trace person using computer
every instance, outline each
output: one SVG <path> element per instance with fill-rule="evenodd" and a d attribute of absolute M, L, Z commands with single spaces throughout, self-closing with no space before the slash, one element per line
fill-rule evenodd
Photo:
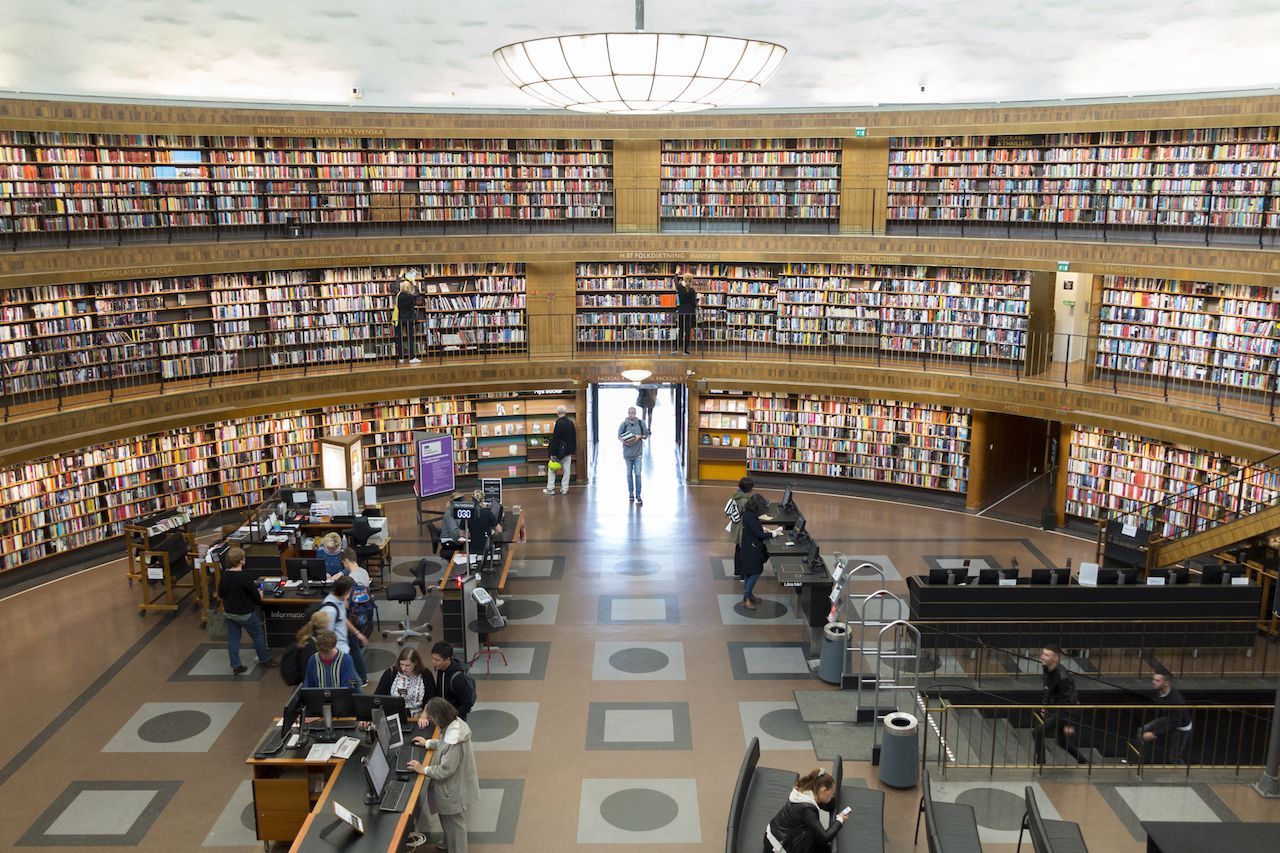
<path fill-rule="evenodd" d="M 431 648 L 431 664 L 435 674 L 435 695 L 443 697 L 451 704 L 460 718 L 465 721 L 476 700 L 474 685 L 466 664 L 455 659 L 452 645 L 444 641 L 437 641 Z M 420 720 L 420 725 L 425 725 L 425 720 Z"/>
<path fill-rule="evenodd" d="M 485 554 L 493 533 L 501 533 L 502 527 L 495 513 L 488 505 L 485 494 L 482 490 L 477 489 L 471 494 L 475 505 L 471 515 L 467 522 L 467 538 L 469 545 L 469 553 L 473 555 L 481 555 Z"/>
<path fill-rule="evenodd" d="M 556 408 L 557 417 L 548 446 L 550 458 L 548 467 L 546 493 L 554 494 L 555 478 L 556 470 L 549 465 L 553 462 L 560 466 L 561 476 L 561 494 L 568 494 L 573 457 L 576 450 L 576 428 L 573 421 L 568 415 L 566 406 L 561 405 Z"/>
<path fill-rule="evenodd" d="M 649 427 L 637 417 L 636 407 L 628 407 L 626 418 L 620 424 L 617 434 L 623 448 L 623 456 L 626 467 L 627 484 L 630 501 L 639 505 L 643 504 L 641 493 L 641 467 L 643 459 L 643 442 L 650 437 Z"/>
<path fill-rule="evenodd" d="M 425 713 L 429 724 L 440 729 L 440 738 L 413 737 L 414 744 L 433 751 L 430 763 L 424 766 L 418 761 L 407 762 L 409 769 L 426 777 L 429 781 L 426 795 L 419 798 L 418 825 L 425 827 L 427 823 L 425 809 L 430 808 L 440 821 L 444 837 L 443 849 L 451 853 L 464 853 L 468 850 L 467 827 L 467 811 L 479 801 L 480 793 L 471 729 L 447 700 L 438 696 L 428 700 Z M 411 849 L 421 850 L 425 835 L 418 839 L 410 835 Z"/>
<path fill-rule="evenodd" d="M 1062 650 L 1057 644 L 1045 644 L 1040 655 L 1043 673 L 1042 705 L 1043 721 L 1033 731 L 1036 765 L 1045 764 L 1045 739 L 1050 736 L 1079 763 L 1084 763 L 1076 746 L 1076 719 L 1071 707 L 1079 704 L 1073 677 L 1061 664 Z"/>
<path fill-rule="evenodd" d="M 334 688 L 351 687 L 359 693 L 361 683 L 358 679 L 351 658 L 338 649 L 336 636 L 332 630 L 321 630 L 315 634 L 316 651 L 307 664 L 302 685 L 307 688 Z"/>
<path fill-rule="evenodd" d="M 406 714 L 411 717 L 417 717 L 422 713 L 428 700 L 436 695 L 435 683 L 433 679 L 424 675 L 426 667 L 416 648 L 404 648 L 400 653 L 395 663 L 385 671 L 380 678 L 374 695 L 402 697 L 405 702 Z"/>
<path fill-rule="evenodd" d="M 1186 700 L 1174 686 L 1172 672 L 1162 667 L 1153 672 L 1151 684 L 1155 691 L 1153 702 L 1163 709 L 1163 713 L 1139 728 L 1135 743 L 1143 764 L 1148 764 L 1162 756 L 1167 763 L 1185 763 L 1184 753 L 1191 736 L 1193 723 L 1191 714 L 1186 707 Z"/>
<path fill-rule="evenodd" d="M 331 531 L 322 536 L 316 543 L 316 555 L 325 561 L 326 580 L 330 582 L 335 581 L 338 577 L 348 574 L 343 565 L 342 554 L 344 547 L 343 539 L 338 533 Z"/>
<path fill-rule="evenodd" d="M 218 591 L 227 623 L 227 647 L 231 669 L 235 675 L 243 674 L 249 668 L 242 664 L 240 654 L 241 630 L 246 631 L 252 639 L 259 663 L 266 667 L 276 666 L 266 642 L 265 631 L 257 615 L 257 609 L 262 603 L 261 591 L 254 580 L 243 572 L 246 554 L 241 548 L 232 546 L 226 553 Z"/>
<path fill-rule="evenodd" d="M 755 610 L 758 600 L 753 594 L 754 588 L 763 571 L 764 563 L 767 559 L 765 544 L 767 540 L 781 532 L 781 528 L 765 529 L 759 520 L 759 516 L 765 513 L 769 504 L 760 494 L 751 494 L 744 504 L 741 525 L 740 552 L 742 568 L 744 578 L 743 605 L 746 609 Z"/>
<path fill-rule="evenodd" d="M 734 576 L 740 579 L 744 577 L 741 562 L 741 530 L 742 514 L 746 503 L 754 489 L 754 481 L 749 477 L 742 477 L 738 483 L 738 489 L 726 503 L 724 513 L 729 520 L 726 530 L 730 539 L 734 542 Z"/>

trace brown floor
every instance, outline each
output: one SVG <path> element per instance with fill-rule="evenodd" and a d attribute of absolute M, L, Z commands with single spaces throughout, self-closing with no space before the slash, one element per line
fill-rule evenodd
<path fill-rule="evenodd" d="M 702 843 L 671 845 L 678 850 L 721 851 L 728 801 L 745 743 L 737 702 L 793 700 L 795 691 L 827 688 L 816 680 L 733 680 L 725 643 L 752 640 L 795 641 L 796 625 L 723 625 L 715 595 L 737 593 L 738 583 L 713 578 L 710 558 L 730 555 L 720 510 L 730 490 L 722 486 L 686 486 L 679 482 L 670 437 L 670 409 L 659 405 L 647 466 L 644 508 L 627 504 L 618 454 L 609 437 L 628 400 L 616 396 L 602 401 L 605 436 L 589 486 L 576 486 L 568 497 L 547 497 L 534 485 L 509 491 L 507 502 L 524 504 L 529 538 L 520 557 L 565 556 L 565 571 L 560 581 L 512 581 L 508 594 L 559 594 L 556 625 L 511 625 L 500 638 L 508 642 L 546 641 L 552 645 L 545 680 L 480 681 L 481 700 L 540 702 L 532 752 L 480 752 L 481 777 L 525 780 L 515 845 L 474 845 L 472 850 L 577 850 L 578 804 L 583 778 L 694 778 Z M 185 682 L 168 680 L 205 637 L 194 614 L 185 608 L 173 617 L 137 616 L 135 593 L 125 582 L 121 563 L 111 563 L 0 601 L 0 622 L 9 626 L 12 646 L 1 667 L 0 729 L 6 733 L 0 752 L 0 793 L 7 815 L 0 828 L 0 849 L 9 849 L 72 780 L 167 779 L 182 783 L 138 848 L 166 851 L 199 849 L 236 787 L 248 776 L 243 762 L 288 692 L 273 672 L 256 681 Z M 1089 559 L 1093 543 L 998 520 L 881 501 L 800 493 L 798 498 L 824 550 L 888 554 L 903 574 L 924 572 L 926 555 L 990 554 L 1002 563 L 1014 555 L 1025 568 Z M 224 733 L 207 753 L 163 754 L 104 753 L 100 750 L 144 702 L 243 702 Z M 588 701 L 688 701 L 694 751 L 595 752 L 584 748 Z M 681 682 L 612 682 L 591 680 L 592 644 L 609 639 L 683 641 L 688 679 Z M 1046 778 L 1041 782 L 1064 818 L 1080 821 L 1092 850 L 1137 852 L 1145 848 L 1126 831 L 1095 784 Z M 673 593 L 679 597 L 680 625 L 597 625 L 598 594 L 638 592 Z M 1239 781 L 1205 781 L 1241 820 L 1280 820 L 1280 802 L 1262 800 L 1245 784 L 1257 777 L 1248 774 Z M 910 851 L 919 792 L 888 790 L 885 817 L 888 851 Z M 637 556 L 674 565 L 679 583 L 632 578 L 611 571 L 616 560 Z M 426 550 L 415 538 L 409 502 L 390 507 L 398 558 Z M 816 765 L 812 752 L 765 751 L 762 764 L 803 770 Z M 845 773 L 878 788 L 877 770 L 856 762 Z M 584 845 L 592 849 L 649 850 L 649 845 Z M 1026 772 L 998 777 L 1020 785 L 1032 780 Z M 28 745 L 51 726 L 55 731 L 42 746 Z M 757 592 L 780 593 L 773 580 L 764 580 Z M 1013 845 L 987 845 L 987 850 L 1013 850 Z M 213 849 L 253 851 L 251 846 Z"/>

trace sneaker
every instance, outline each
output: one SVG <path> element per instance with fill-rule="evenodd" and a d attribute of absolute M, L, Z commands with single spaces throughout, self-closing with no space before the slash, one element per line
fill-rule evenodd
<path fill-rule="evenodd" d="M 397 363 L 401 364 L 405 363 L 405 359 L 401 358 L 399 359 L 397 359 Z"/>
<path fill-rule="evenodd" d="M 753 610 L 757 609 L 756 605 L 753 601 L 748 599 L 743 601 L 743 605 L 746 609 Z"/>
<path fill-rule="evenodd" d="M 642 505 L 643 501 L 638 495 L 635 499 L 635 503 L 638 505 Z"/>
<path fill-rule="evenodd" d="M 633 503 L 634 503 L 636 499 L 635 499 L 634 495 L 629 495 L 629 501 Z"/>
<path fill-rule="evenodd" d="M 248 671 L 248 667 L 245 665 L 241 665 L 233 668 L 233 674 L 238 675 L 243 674 Z"/>
<path fill-rule="evenodd" d="M 417 364 L 421 363 L 421 360 L 417 358 L 413 358 L 409 360 L 410 365 L 411 364 Z"/>
<path fill-rule="evenodd" d="M 562 495 L 567 495 L 568 493 L 568 489 L 566 488 L 567 489 L 562 489 L 561 492 Z"/>
<path fill-rule="evenodd" d="M 543 490 L 545 494 L 551 495 L 555 495 L 555 490 L 551 488 L 547 488 Z"/>

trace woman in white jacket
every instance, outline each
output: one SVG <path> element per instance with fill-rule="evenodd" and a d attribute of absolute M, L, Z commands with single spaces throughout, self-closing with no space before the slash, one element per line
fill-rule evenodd
<path fill-rule="evenodd" d="M 479 787 L 471 731 L 467 723 L 458 717 L 455 708 L 443 697 L 434 697 L 426 703 L 425 713 L 429 723 L 441 730 L 439 739 L 414 738 L 414 743 L 434 751 L 430 763 L 425 766 L 415 761 L 409 762 L 409 768 L 427 777 L 427 794 L 419 802 L 419 825 L 425 828 L 427 819 L 422 809 L 426 807 L 439 816 L 445 841 L 444 849 L 451 853 L 464 853 L 468 850 L 466 812 L 479 800 Z"/>

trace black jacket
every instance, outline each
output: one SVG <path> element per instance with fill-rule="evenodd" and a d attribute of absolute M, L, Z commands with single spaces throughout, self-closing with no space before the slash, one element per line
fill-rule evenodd
<path fill-rule="evenodd" d="M 1079 704 L 1073 676 L 1060 664 L 1051 671 L 1044 671 L 1044 682 L 1042 694 L 1042 706 L 1048 709 L 1057 706 L 1074 706 Z M 1074 714 L 1067 710 L 1056 710 L 1057 715 L 1065 720 L 1074 719 Z"/>
<path fill-rule="evenodd" d="M 1187 700 L 1175 689 L 1171 689 L 1167 695 L 1162 697 L 1157 694 L 1153 700 L 1156 705 L 1162 706 L 1166 713 L 1143 726 L 1141 731 L 1149 731 L 1155 733 L 1160 738 L 1175 730 L 1185 728 L 1191 721 L 1191 715 L 1185 706 Z"/>
<path fill-rule="evenodd" d="M 685 287 L 682 282 L 677 282 L 676 286 L 677 302 L 677 314 L 691 315 L 696 314 L 699 301 L 699 296 L 697 291 L 691 286 Z"/>
<path fill-rule="evenodd" d="M 770 538 L 770 534 L 765 531 L 757 515 L 747 510 L 743 510 L 741 522 L 741 537 L 739 549 L 742 576 L 761 574 L 767 557 L 764 543 Z"/>
<path fill-rule="evenodd" d="M 242 615 L 253 613 L 262 602 L 261 594 L 255 579 L 241 570 L 223 572 L 219 584 L 218 594 L 223 603 L 224 611 L 229 614 Z"/>
<path fill-rule="evenodd" d="M 557 419 L 554 425 L 552 436 L 548 446 L 551 457 L 557 459 L 572 455 L 576 452 L 576 428 L 571 418 L 566 415 Z"/>
<path fill-rule="evenodd" d="M 412 291 L 399 291 L 396 295 L 396 306 L 398 310 L 398 321 L 402 324 L 409 323 L 415 321 L 417 317 L 417 305 L 419 297 L 418 294 Z"/>
<path fill-rule="evenodd" d="M 788 802 L 768 824 L 773 834 L 789 853 L 815 853 L 828 850 L 831 841 L 844 825 L 841 821 L 832 819 L 829 826 L 823 827 L 819 819 L 818 809 L 814 804 Z M 764 853 L 774 853 L 766 835 L 764 842 Z"/>
<path fill-rule="evenodd" d="M 456 659 L 452 659 L 447 669 L 436 674 L 436 695 L 441 696 L 452 704 L 458 713 L 459 717 L 464 721 L 477 700 L 470 681 L 465 674 L 467 668 Z"/>

